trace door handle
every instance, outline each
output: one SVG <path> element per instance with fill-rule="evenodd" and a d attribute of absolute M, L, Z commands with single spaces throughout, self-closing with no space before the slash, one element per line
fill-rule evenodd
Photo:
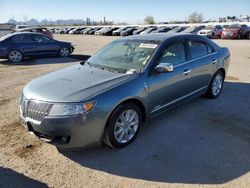
<path fill-rule="evenodd" d="M 185 70 L 183 73 L 183 75 L 187 75 L 191 72 L 193 71 L 191 70 Z"/>
<path fill-rule="evenodd" d="M 210 63 L 214 64 L 218 63 L 218 60 L 214 60 Z"/>

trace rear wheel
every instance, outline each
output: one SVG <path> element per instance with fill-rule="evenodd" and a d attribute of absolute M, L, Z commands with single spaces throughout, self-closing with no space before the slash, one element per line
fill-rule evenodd
<path fill-rule="evenodd" d="M 12 50 L 8 55 L 8 60 L 13 63 L 19 63 L 23 60 L 23 56 L 21 52 L 17 50 Z"/>
<path fill-rule="evenodd" d="M 207 91 L 206 96 L 210 98 L 217 98 L 221 92 L 224 82 L 225 75 L 224 75 L 222 71 L 217 71 L 219 72 L 216 72 L 211 82 Z"/>
<path fill-rule="evenodd" d="M 67 47 L 62 47 L 61 49 L 60 47 L 59 54 L 61 57 L 66 57 L 70 55 L 70 49 Z"/>
<path fill-rule="evenodd" d="M 116 148 L 120 148 L 124 147 L 128 145 L 134 141 L 139 131 L 140 127 L 142 123 L 142 115 L 140 110 L 139 107 L 132 103 L 126 103 L 117 107 L 112 113 L 107 123 L 107 125 L 104 134 L 104 143 L 111 147 Z"/>

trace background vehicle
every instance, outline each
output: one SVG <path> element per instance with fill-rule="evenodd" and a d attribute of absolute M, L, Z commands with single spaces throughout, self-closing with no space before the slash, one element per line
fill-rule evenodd
<path fill-rule="evenodd" d="M 220 38 L 221 36 L 221 34 L 223 30 L 222 26 L 218 25 L 214 25 L 216 26 L 206 26 L 204 29 L 200 30 L 197 34 L 203 36 L 205 36 L 209 38 Z"/>
<path fill-rule="evenodd" d="M 129 28 L 125 30 L 120 33 L 121 36 L 127 36 L 132 35 L 134 31 L 138 30 L 138 28 L 132 27 L 133 28 Z"/>
<path fill-rule="evenodd" d="M 171 28 L 169 27 L 160 27 L 156 30 L 151 32 L 152 33 L 165 33 L 171 30 Z"/>
<path fill-rule="evenodd" d="M 197 34 L 199 30 L 200 32 L 201 28 L 202 27 L 197 26 L 199 27 L 195 26 L 193 27 L 189 27 L 182 31 L 180 32 L 183 33 L 190 33 Z"/>
<path fill-rule="evenodd" d="M 16 30 L 20 29 L 24 29 L 30 27 L 27 25 L 16 25 Z"/>
<path fill-rule="evenodd" d="M 51 31 L 44 27 L 34 27 L 32 28 L 28 28 L 16 30 L 16 32 L 32 32 L 41 33 L 49 37 L 53 38 L 53 35 Z"/>
<path fill-rule="evenodd" d="M 113 35 L 113 31 L 117 30 L 119 28 L 117 27 L 112 27 L 108 28 L 102 31 L 101 34 L 101 35 L 108 36 L 112 36 Z"/>
<path fill-rule="evenodd" d="M 205 37 L 188 34 L 149 34 L 123 37 L 106 46 L 91 57 L 86 62 L 56 71 L 40 78 L 34 80 L 24 87 L 23 94 L 20 101 L 20 107 L 22 124 L 40 138 L 45 138 L 51 143 L 61 148 L 67 148 L 82 147 L 102 141 L 111 147 L 118 148 L 124 147 L 133 142 L 138 134 L 141 126 L 149 119 L 183 102 L 200 96 L 204 94 L 211 98 L 217 98 L 220 94 L 228 68 L 230 55 L 227 48 L 222 48 Z"/>
<path fill-rule="evenodd" d="M 188 27 L 184 27 L 180 26 L 179 27 L 175 27 L 166 33 L 170 34 L 173 33 L 178 33 L 186 29 Z"/>
<path fill-rule="evenodd" d="M 91 31 L 95 28 L 89 27 L 81 31 L 81 34 L 88 34 L 90 30 Z"/>
<path fill-rule="evenodd" d="M 129 28 L 132 28 L 130 27 L 122 27 L 120 28 L 116 29 L 118 30 L 114 30 L 112 34 L 114 35 L 112 36 L 119 36 L 121 32 Z"/>
<path fill-rule="evenodd" d="M 88 33 L 89 35 L 93 35 L 96 31 L 98 31 L 102 29 L 102 27 L 96 27 L 94 28 L 90 31 Z"/>
<path fill-rule="evenodd" d="M 140 31 L 140 35 L 147 34 L 148 34 L 158 29 L 157 28 L 156 26 L 152 26 L 148 28 L 141 32 Z"/>
<path fill-rule="evenodd" d="M 69 34 L 81 34 L 81 32 L 87 27 L 82 27 L 84 28 L 76 28 L 70 31 Z"/>
<path fill-rule="evenodd" d="M 134 35 L 140 34 L 142 32 L 148 28 L 149 27 L 141 27 L 143 28 L 139 28 L 139 29 L 134 31 L 133 34 Z"/>
<path fill-rule="evenodd" d="M 229 26 L 225 29 L 224 29 L 221 35 L 221 38 L 226 39 L 235 39 L 248 38 L 249 34 L 249 31 L 247 25 L 244 25 L 234 24 Z"/>
<path fill-rule="evenodd" d="M 39 33 L 25 32 L 22 32 L 18 33 L 14 33 L 0 38 L 0 57 L 3 58 L 8 58 L 10 62 L 18 63 L 22 61 L 25 57 L 39 57 L 51 55 L 59 55 L 63 57 L 65 57 L 69 55 L 73 52 L 74 48 L 70 43 L 58 41 Z"/>

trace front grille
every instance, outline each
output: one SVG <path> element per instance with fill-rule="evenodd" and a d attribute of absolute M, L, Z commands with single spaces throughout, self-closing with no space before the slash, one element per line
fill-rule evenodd
<path fill-rule="evenodd" d="M 38 101 L 32 100 L 28 100 L 23 97 L 22 98 L 20 102 L 21 104 L 22 115 L 26 118 L 26 117 L 39 122 L 39 123 L 42 122 L 46 115 L 48 115 L 50 111 L 53 106 L 53 104 L 45 102 Z"/>

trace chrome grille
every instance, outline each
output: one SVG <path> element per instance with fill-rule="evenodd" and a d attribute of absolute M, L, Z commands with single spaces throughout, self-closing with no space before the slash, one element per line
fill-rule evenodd
<path fill-rule="evenodd" d="M 32 100 L 28 100 L 23 97 L 20 102 L 21 104 L 22 115 L 26 118 L 30 118 L 31 119 L 40 122 L 42 122 L 45 116 L 48 115 L 48 114 L 53 106 L 53 104 L 45 102 L 38 101 Z"/>

